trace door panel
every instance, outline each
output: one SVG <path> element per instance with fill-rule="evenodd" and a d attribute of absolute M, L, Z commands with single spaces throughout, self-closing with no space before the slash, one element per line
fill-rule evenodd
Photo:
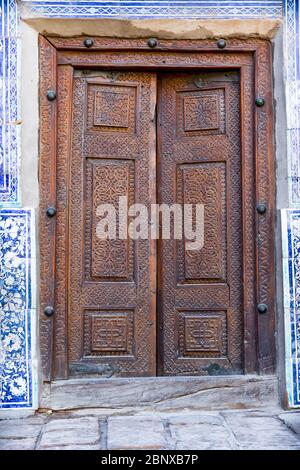
<path fill-rule="evenodd" d="M 234 72 L 216 72 L 209 74 L 166 74 L 161 77 L 159 88 L 158 111 L 158 203 L 204 204 L 204 246 L 197 250 L 187 250 L 186 241 L 174 240 L 160 240 L 159 248 L 159 373 L 168 375 L 181 374 L 241 373 L 242 366 L 242 213 L 240 130 L 240 96 L 239 75 Z"/>
<path fill-rule="evenodd" d="M 70 169 L 69 228 L 69 255 L 68 344 L 69 369 L 71 374 L 108 374 L 129 376 L 154 375 L 158 364 L 158 373 L 164 375 L 242 373 L 242 213 L 240 131 L 240 94 L 239 75 L 234 72 L 163 74 L 159 77 L 150 73 L 123 73 L 99 72 L 93 76 L 77 72 L 74 79 L 72 154 Z M 171 240 L 159 240 L 159 254 L 156 260 L 156 241 L 121 239 L 117 230 L 117 240 L 102 240 L 97 237 L 97 225 L 100 219 L 97 210 L 100 204 L 112 204 L 117 211 L 120 196 L 127 197 L 128 207 L 136 201 L 149 207 L 155 200 L 156 190 L 159 203 L 200 204 L 204 205 L 204 246 L 200 249 L 189 251 L 186 240 L 175 240 L 171 231 Z M 157 98 L 158 128 L 155 128 L 155 108 Z M 156 318 L 158 314 L 158 341 L 156 349 Z M 156 287 L 156 261 L 159 266 L 157 292 Z M 156 313 L 156 296 L 158 291 L 159 307 Z M 156 132 L 158 136 L 158 146 L 156 150 Z"/>
<path fill-rule="evenodd" d="M 100 220 L 97 210 L 100 204 L 112 204 L 118 213 L 119 196 L 126 196 L 128 206 L 137 201 L 148 206 L 156 201 L 152 185 L 155 180 L 155 125 L 154 114 L 156 98 L 156 76 L 150 73 L 121 73 L 101 72 L 86 74 L 77 71 L 74 80 L 72 149 L 70 168 L 68 277 L 69 281 L 68 320 L 68 353 L 70 374 L 97 374 L 134 376 L 155 374 L 156 368 L 155 345 L 156 330 L 155 279 L 155 255 L 153 241 L 120 239 L 118 231 L 116 240 L 104 240 L 97 237 L 97 225 Z"/>

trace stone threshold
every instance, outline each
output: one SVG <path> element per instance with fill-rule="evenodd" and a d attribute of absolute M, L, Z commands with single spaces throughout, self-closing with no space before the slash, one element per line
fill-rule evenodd
<path fill-rule="evenodd" d="M 186 409 L 195 410 L 253 409 L 279 405 L 278 389 L 278 378 L 273 376 L 243 375 L 245 376 L 216 376 L 194 377 L 183 376 L 171 377 L 112 378 L 80 378 L 56 381 L 44 384 L 40 404 L 40 409 L 56 411 L 86 409 L 110 410 L 110 412 L 128 409 L 132 412 L 147 411 L 156 411 L 160 412 L 179 411 Z"/>

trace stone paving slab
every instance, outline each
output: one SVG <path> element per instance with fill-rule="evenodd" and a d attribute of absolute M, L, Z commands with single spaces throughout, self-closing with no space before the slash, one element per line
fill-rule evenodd
<path fill-rule="evenodd" d="M 7 438 L 21 439 L 26 438 L 36 438 L 40 432 L 43 424 L 43 420 L 31 418 L 26 419 L 6 420 L 0 421 L 0 439 Z"/>
<path fill-rule="evenodd" d="M 0 439 L 0 450 L 34 450 L 36 445 L 36 439 L 32 438 L 26 438 L 24 439 Z"/>
<path fill-rule="evenodd" d="M 47 449 L 37 449 L 39 450 L 56 451 L 56 450 L 60 451 L 77 450 L 89 451 L 90 450 L 92 451 L 97 450 L 101 450 L 99 444 L 97 445 L 75 445 L 55 446 L 48 447 Z"/>
<path fill-rule="evenodd" d="M 199 415 L 197 416 L 189 416 L 171 417 L 169 420 L 169 427 L 171 434 L 171 440 L 173 441 L 175 450 L 193 449 L 194 450 L 228 450 L 235 449 L 236 445 L 228 429 L 224 428 L 224 421 L 222 417 L 209 415 Z"/>
<path fill-rule="evenodd" d="M 111 417 L 108 421 L 108 439 L 107 446 L 109 450 L 126 449 L 167 449 L 167 444 L 163 422 L 160 418 L 149 418 L 141 416 L 124 416 L 122 417 Z"/>
<path fill-rule="evenodd" d="M 298 412 L 289 412 L 283 413 L 278 416 L 294 433 L 299 434 L 300 434 L 300 411 Z"/>
<path fill-rule="evenodd" d="M 300 439 L 291 431 L 276 417 L 272 417 L 262 412 L 253 412 L 245 411 L 243 412 L 224 412 L 223 415 L 228 426 L 232 431 L 241 449 L 258 450 L 271 450 L 300 449 Z"/>
<path fill-rule="evenodd" d="M 37 447 L 39 450 L 55 448 L 65 446 L 76 446 L 97 445 L 100 449 L 100 432 L 99 421 L 93 417 L 81 417 L 83 418 L 63 419 L 54 419 L 47 423 L 44 427 L 40 441 Z"/>
<path fill-rule="evenodd" d="M 286 413 L 274 408 L 274 410 L 263 411 L 259 410 L 237 411 L 238 410 L 193 413 L 193 412 L 167 414 L 154 412 L 146 414 L 115 416 L 92 415 L 79 417 L 67 412 L 48 415 L 42 415 L 32 418 L 5 420 L 0 420 L 0 450 L 98 450 L 102 449 L 117 450 L 159 449 L 176 450 L 216 450 L 220 449 L 247 450 L 271 449 L 286 450 L 300 450 L 300 438 L 299 429 L 300 413 L 292 412 Z"/>

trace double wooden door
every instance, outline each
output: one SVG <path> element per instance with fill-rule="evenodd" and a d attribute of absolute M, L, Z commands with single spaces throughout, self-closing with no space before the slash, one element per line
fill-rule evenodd
<path fill-rule="evenodd" d="M 71 155 L 69 164 L 68 229 L 68 247 L 66 273 L 68 288 L 67 310 L 69 371 L 71 375 L 100 374 L 126 376 L 171 375 L 200 375 L 224 373 L 239 373 L 243 372 L 242 249 L 242 210 L 240 124 L 240 84 L 238 71 L 207 71 L 203 73 L 164 73 L 125 71 L 76 72 L 73 84 Z M 174 217 L 171 210 L 171 239 L 154 239 L 143 237 L 135 240 L 120 236 L 118 222 L 122 214 L 118 213 L 120 197 L 127 198 L 125 216 L 128 223 L 132 220 L 126 211 L 134 203 L 142 204 L 148 209 L 150 233 L 152 204 L 202 204 L 204 212 L 204 243 L 200 249 L 187 250 L 187 239 L 174 239 Z M 103 204 L 112 204 L 116 211 L 116 239 L 102 239 L 97 236 L 97 227 L 100 220 L 98 209 Z"/>

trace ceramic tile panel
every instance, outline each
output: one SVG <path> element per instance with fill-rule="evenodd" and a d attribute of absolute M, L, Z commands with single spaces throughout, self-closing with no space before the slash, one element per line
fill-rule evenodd
<path fill-rule="evenodd" d="M 300 383 L 299 379 L 300 375 L 300 210 L 294 209 L 285 209 L 281 211 L 282 227 L 283 251 L 284 260 L 283 258 L 284 306 L 285 338 L 285 347 L 286 377 L 287 389 L 291 407 L 300 407 Z"/>
<path fill-rule="evenodd" d="M 20 206 L 20 182 L 19 178 L 20 148 L 20 127 L 19 98 L 19 87 L 20 69 L 19 65 L 20 55 L 20 42 L 18 25 L 19 21 L 17 5 L 16 0 L 0 0 L 0 97 L 0 207 L 15 207 Z"/>
<path fill-rule="evenodd" d="M 272 18 L 281 17 L 282 13 L 282 0 L 248 1 L 194 0 L 185 1 L 173 0 L 166 1 L 162 0 L 147 0 L 117 1 L 113 0 L 109 1 L 68 1 L 52 0 L 36 1 L 24 0 L 22 1 L 30 6 L 33 15 L 47 17 L 59 17 L 64 18 L 68 17 L 95 18 L 266 18 L 264 17 Z"/>
<path fill-rule="evenodd" d="M 35 263 L 34 212 L 30 209 L 0 209 L 0 216 L 0 268 L 0 373 L 1 393 L 0 408 L 32 407 L 33 401 L 32 366 L 32 319 L 34 314 L 35 300 L 34 286 L 35 282 Z"/>

